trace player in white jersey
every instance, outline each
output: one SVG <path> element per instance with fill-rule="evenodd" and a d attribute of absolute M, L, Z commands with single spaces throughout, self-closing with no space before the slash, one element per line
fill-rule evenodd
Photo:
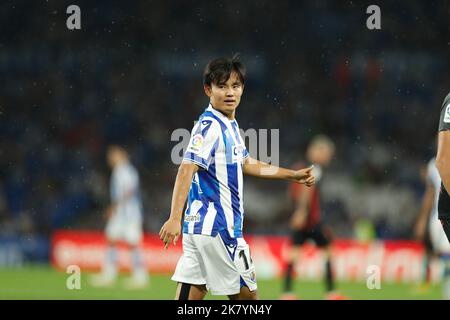
<path fill-rule="evenodd" d="M 440 258 L 444 266 L 443 275 L 444 276 L 443 293 L 444 298 L 450 299 L 450 245 L 447 239 L 446 235 L 438 218 L 438 207 L 439 193 L 441 186 L 441 179 L 435 163 L 435 157 L 428 162 L 426 176 L 426 190 L 423 201 L 422 208 L 418 221 L 416 233 L 417 233 L 421 239 L 427 231 L 424 229 L 428 227 L 433 253 Z"/>
<path fill-rule="evenodd" d="M 212 295 L 226 295 L 231 299 L 257 299 L 257 288 L 254 268 L 249 249 L 242 232 L 244 215 L 243 200 L 243 174 L 265 178 L 290 180 L 310 186 L 316 182 L 311 167 L 297 171 L 281 168 L 251 159 L 240 135 L 235 113 L 243 92 L 245 79 L 245 68 L 236 57 L 230 59 L 221 58 L 211 61 L 206 67 L 204 75 L 204 91 L 210 99 L 210 103 L 193 128 L 190 141 L 177 175 L 173 192 L 170 216 L 159 231 L 166 248 L 171 242 L 175 243 L 180 235 L 184 204 L 188 198 L 183 225 L 183 254 L 178 263 L 172 279 L 178 283 L 176 299 L 203 299 L 209 289 Z"/>
<path fill-rule="evenodd" d="M 131 252 L 132 272 L 132 276 L 126 283 L 126 288 L 138 288 L 146 286 L 148 282 L 148 275 L 140 253 L 139 246 L 142 240 L 143 229 L 142 205 L 140 200 L 139 179 L 137 171 L 130 162 L 128 154 L 125 149 L 116 145 L 108 147 L 107 157 L 108 163 L 112 170 L 110 185 L 110 191 L 111 203 L 106 212 L 107 223 L 105 232 L 108 243 L 105 260 L 101 274 L 92 279 L 92 284 L 96 286 L 105 286 L 113 284 L 116 279 L 118 271 L 118 261 L 116 244 L 121 241 L 127 244 Z"/>

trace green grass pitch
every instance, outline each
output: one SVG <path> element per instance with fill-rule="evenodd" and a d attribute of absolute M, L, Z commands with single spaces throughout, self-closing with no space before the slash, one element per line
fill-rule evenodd
<path fill-rule="evenodd" d="M 70 274 L 58 271 L 48 266 L 30 266 L 20 268 L 6 268 L 0 269 L 0 299 L 157 299 L 162 300 L 173 299 L 176 285 L 167 275 L 152 275 L 150 284 L 148 288 L 136 290 L 125 290 L 122 285 L 126 275 L 121 275 L 116 284 L 108 288 L 94 288 L 89 285 L 88 277 L 92 274 L 81 272 L 81 289 L 69 290 L 66 286 L 66 281 Z M 338 288 L 340 293 L 352 299 L 441 299 L 441 285 L 432 285 L 426 293 L 419 294 L 414 291 L 414 286 L 410 284 L 403 284 L 381 283 L 381 289 L 369 290 L 363 282 L 338 282 Z M 317 282 L 297 280 L 295 284 L 296 293 L 301 300 L 324 299 L 324 286 L 322 282 Z M 282 280 L 278 279 L 268 280 L 258 279 L 258 286 L 259 294 L 261 299 L 279 299 L 281 294 Z M 208 295 L 206 299 L 226 299 L 226 297 Z"/>

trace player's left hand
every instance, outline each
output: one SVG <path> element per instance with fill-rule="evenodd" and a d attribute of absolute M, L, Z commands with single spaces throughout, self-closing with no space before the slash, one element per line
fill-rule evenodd
<path fill-rule="evenodd" d="M 297 170 L 294 175 L 294 181 L 298 183 L 304 184 L 309 187 L 315 184 L 315 177 L 312 172 L 312 171 L 314 167 L 313 165 L 309 167 L 304 169 Z"/>

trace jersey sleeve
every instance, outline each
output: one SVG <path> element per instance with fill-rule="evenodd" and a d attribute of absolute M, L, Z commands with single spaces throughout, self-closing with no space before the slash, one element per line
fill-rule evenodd
<path fill-rule="evenodd" d="M 240 131 L 238 135 L 239 136 L 239 140 L 241 144 L 243 147 L 243 159 L 245 159 L 249 157 L 249 153 L 248 150 L 245 145 L 244 138 L 243 140 L 241 133 L 240 135 Z"/>
<path fill-rule="evenodd" d="M 201 120 L 196 123 L 192 131 L 188 146 L 184 155 L 183 160 L 191 162 L 196 164 L 204 169 L 208 170 L 209 166 L 213 161 L 217 148 L 220 135 L 220 131 L 217 123 L 213 120 L 206 119 L 208 120 Z"/>
<path fill-rule="evenodd" d="M 439 131 L 441 131 L 450 130 L 450 101 L 447 100 L 442 109 L 441 112 L 439 124 Z"/>
<path fill-rule="evenodd" d="M 243 158 L 245 159 L 249 157 L 249 153 L 246 147 L 245 148 L 245 144 L 243 145 L 244 147 L 243 154 Z"/>

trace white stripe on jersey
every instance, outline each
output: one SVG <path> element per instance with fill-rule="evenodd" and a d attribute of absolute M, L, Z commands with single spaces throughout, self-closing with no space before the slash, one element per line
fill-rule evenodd
<path fill-rule="evenodd" d="M 202 206 L 203 205 L 201 201 L 199 200 L 194 200 L 191 205 L 190 210 L 192 216 L 194 216 L 198 215 L 198 212 Z M 188 229 L 190 233 L 193 233 L 194 228 L 195 224 L 196 221 L 193 219 L 188 223 Z"/>
<path fill-rule="evenodd" d="M 186 210 L 183 228 L 183 233 L 199 233 L 213 236 L 220 231 L 226 229 L 231 237 L 242 237 L 242 231 L 244 208 L 242 201 L 243 197 L 243 161 L 249 155 L 241 136 L 237 122 L 229 119 L 209 105 L 198 121 L 191 133 L 191 138 L 183 159 L 197 164 L 204 169 L 196 173 L 195 178 L 191 185 L 188 198 L 189 204 Z M 197 201 L 201 201 L 203 205 L 201 209 L 191 206 Z"/>
<path fill-rule="evenodd" d="M 216 217 L 217 213 L 217 211 L 214 206 L 214 202 L 210 202 L 208 207 L 207 212 L 205 216 L 202 228 L 202 234 L 204 234 L 211 235 L 211 234 L 213 227 L 214 221 Z"/>
<path fill-rule="evenodd" d="M 216 169 L 216 176 L 219 182 L 220 202 L 224 212 L 225 218 L 227 223 L 228 231 L 233 234 L 232 226 L 234 225 L 234 217 L 232 207 L 231 193 L 230 189 L 225 187 L 223 184 L 228 185 L 228 177 L 226 156 L 226 152 L 218 152 L 215 159 Z M 225 144 L 221 136 L 219 140 L 219 149 L 225 150 Z"/>
<path fill-rule="evenodd" d="M 239 205 L 239 209 L 242 214 L 241 224 L 241 228 L 242 230 L 244 217 L 243 216 L 244 211 L 243 204 L 244 199 L 243 198 L 243 173 L 242 166 L 238 164 L 237 168 L 237 172 L 238 186 L 240 201 Z M 230 122 L 226 122 L 227 127 L 230 135 L 235 145 L 245 145 L 240 134 L 239 128 L 236 121 L 236 128 L 233 128 L 233 124 Z M 237 132 L 238 138 L 239 139 L 236 138 L 235 131 Z"/>
<path fill-rule="evenodd" d="M 243 191 L 243 170 L 242 166 L 237 166 L 238 173 L 237 174 L 238 180 L 238 184 L 240 200 L 240 212 L 242 213 L 241 226 L 241 230 L 243 229 L 244 213 L 243 200 L 244 202 Z"/>

